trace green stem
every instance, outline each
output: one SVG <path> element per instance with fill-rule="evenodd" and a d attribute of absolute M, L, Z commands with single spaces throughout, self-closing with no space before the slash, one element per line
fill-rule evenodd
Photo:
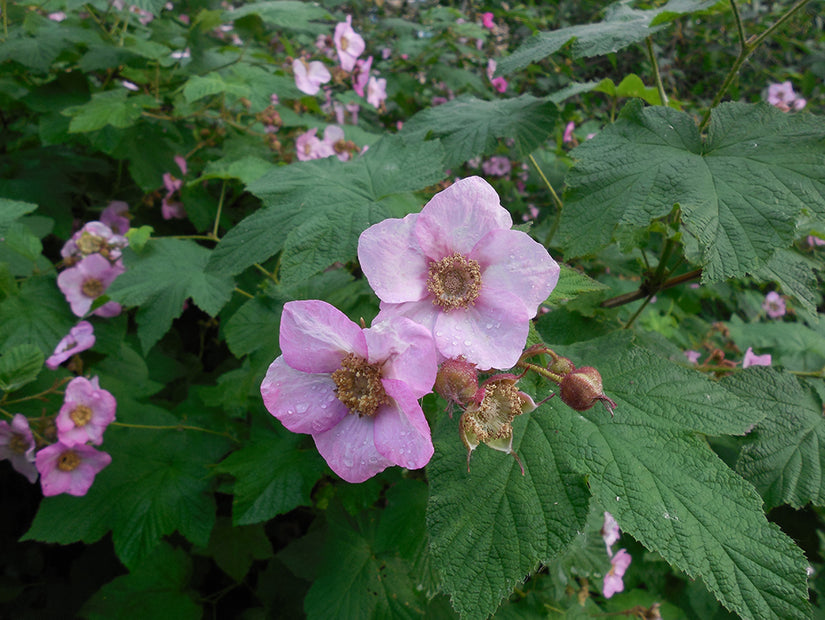
<path fill-rule="evenodd" d="M 542 366 L 523 361 L 519 361 L 516 365 L 518 367 L 533 371 L 534 372 L 545 377 L 558 384 L 562 381 L 562 376 L 555 373 Z"/>
<path fill-rule="evenodd" d="M 644 309 L 650 302 L 655 293 L 649 293 L 646 297 L 643 302 L 623 327 L 623 329 L 629 329 Z"/>
<path fill-rule="evenodd" d="M 235 286 L 234 291 L 248 298 L 253 299 L 255 296 Z"/>
<path fill-rule="evenodd" d="M 661 99 L 661 105 L 666 106 L 669 104 L 669 100 L 665 91 L 662 81 L 657 61 L 653 49 L 652 39 L 649 35 L 646 39 L 646 45 L 654 76 L 655 83 Z"/>
<path fill-rule="evenodd" d="M 556 212 L 553 223 L 549 232 L 545 239 L 544 246 L 548 247 L 556 233 L 560 223 L 561 212 L 563 207 L 563 203 L 547 178 L 539 166 L 532 154 L 528 157 L 550 192 L 553 202 L 556 207 Z"/>
<path fill-rule="evenodd" d="M 736 25 L 740 44 L 740 54 L 746 48 L 747 44 L 746 35 L 737 4 L 735 0 L 731 0 L 730 2 Z"/>
<path fill-rule="evenodd" d="M 218 237 L 218 231 L 219 225 L 225 194 L 227 184 L 227 180 L 224 180 L 222 186 L 216 215 L 212 233 L 212 236 L 216 238 Z"/>
<path fill-rule="evenodd" d="M 744 30 L 739 19 L 738 9 L 734 8 L 734 16 L 739 20 L 737 24 L 739 32 L 741 49 L 723 83 L 705 114 L 699 126 L 700 133 L 704 131 L 709 123 L 712 110 L 719 104 L 741 69 L 745 62 L 761 43 L 787 21 L 810 0 L 800 0 L 794 5 L 788 11 L 762 33 L 748 40 L 744 40 Z M 735 0 L 730 0 L 731 5 L 735 8 Z"/>
<path fill-rule="evenodd" d="M 112 422 L 109 426 L 117 426 L 127 428 L 151 430 L 191 430 L 215 435 L 225 437 L 235 442 L 239 441 L 226 432 L 220 432 L 200 427 L 182 424 L 176 425 L 148 425 L 117 422 Z"/>

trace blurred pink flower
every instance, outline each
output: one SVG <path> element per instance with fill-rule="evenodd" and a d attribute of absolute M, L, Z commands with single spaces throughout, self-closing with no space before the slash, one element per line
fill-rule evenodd
<path fill-rule="evenodd" d="M 492 31 L 495 27 L 494 18 L 494 14 L 491 12 L 485 12 L 481 14 L 482 26 Z"/>
<path fill-rule="evenodd" d="M 601 530 L 601 534 L 606 546 L 608 556 L 612 556 L 612 546 L 619 540 L 620 534 L 620 530 L 618 524 L 615 519 L 610 513 L 605 511 L 604 514 L 604 521 Z"/>
<path fill-rule="evenodd" d="M 11 425 L 5 421 L 0 421 L 0 460 L 8 459 L 14 469 L 24 476 L 32 483 L 37 479 L 38 473 L 34 464 L 35 458 L 35 442 L 27 418 L 21 414 L 14 414 Z"/>
<path fill-rule="evenodd" d="M 692 350 L 688 350 L 683 352 L 690 363 L 697 364 L 701 354 L 699 351 Z"/>
<path fill-rule="evenodd" d="M 563 137 L 563 143 L 568 143 L 573 141 L 573 132 L 575 128 L 575 124 L 572 120 L 566 125 Z"/>
<path fill-rule="evenodd" d="M 365 50 L 365 43 L 362 37 L 355 32 L 351 25 L 352 21 L 352 15 L 347 15 L 346 21 L 337 24 L 335 29 L 333 38 L 340 63 L 342 68 L 346 71 L 352 71 L 355 66 L 356 60 Z"/>
<path fill-rule="evenodd" d="M 87 321 L 81 321 L 69 330 L 69 334 L 62 339 L 55 349 L 53 354 L 46 360 L 45 364 L 47 368 L 54 370 L 65 361 L 74 355 L 90 348 L 94 345 L 95 341 L 94 330 L 92 324 Z"/>
<path fill-rule="evenodd" d="M 107 207 L 102 211 L 100 221 L 111 229 L 115 234 L 122 235 L 126 233 L 130 227 L 130 221 L 128 217 L 128 211 L 129 207 L 127 203 L 123 201 L 111 201 Z"/>
<path fill-rule="evenodd" d="M 299 136 L 296 140 L 296 152 L 297 158 L 301 161 L 307 161 L 329 157 L 335 154 L 332 144 L 317 137 L 317 128 L 313 128 Z"/>
<path fill-rule="evenodd" d="M 89 254 L 74 266 L 65 270 L 58 275 L 57 282 L 58 286 L 66 298 L 74 314 L 81 317 L 87 314 L 95 299 L 103 295 L 111 283 L 119 275 L 125 271 L 120 261 L 112 264 L 100 254 Z M 93 314 L 105 317 L 117 316 L 121 310 L 120 305 L 115 302 L 109 302 L 95 310 Z"/>
<path fill-rule="evenodd" d="M 494 189 L 483 178 L 472 176 L 458 181 L 432 198 L 418 214 L 411 214 L 402 219 L 387 219 L 368 228 L 359 237 L 358 256 L 363 272 L 381 301 L 380 318 L 405 316 L 426 327 L 433 333 L 439 353 L 445 358 L 463 357 L 481 369 L 509 368 L 518 360 L 526 341 L 530 321 L 557 283 L 560 269 L 544 247 L 523 232 L 512 230 L 512 217 L 502 206 Z"/>
<path fill-rule="evenodd" d="M 36 454 L 36 467 L 41 476 L 41 485 L 44 496 L 52 496 L 64 493 L 76 496 L 82 496 L 87 493 L 98 473 L 111 463 L 111 456 L 104 452 L 99 452 L 90 446 L 82 445 L 68 446 L 59 442 L 42 449 Z"/>
<path fill-rule="evenodd" d="M 436 356 L 432 338 L 426 329 L 404 318 L 375 323 L 368 329 L 363 329 L 330 304 L 315 300 L 287 302 L 284 307 L 280 325 L 280 345 L 282 353 L 270 366 L 261 385 L 261 392 L 266 409 L 291 432 L 311 434 L 320 453 L 334 472 L 349 483 L 362 482 L 392 465 L 415 469 L 425 466 L 434 452 L 429 427 L 418 400 L 431 391 L 437 373 Z"/>
<path fill-rule="evenodd" d="M 380 109 L 387 97 L 386 88 L 386 79 L 382 78 L 377 78 L 374 76 L 370 76 L 367 86 L 367 102 L 372 105 L 377 109 Z"/>
<path fill-rule="evenodd" d="M 360 104 L 354 102 L 350 102 L 345 105 L 346 110 L 350 113 L 351 119 L 351 124 L 356 125 L 358 124 L 358 117 L 360 109 Z"/>
<path fill-rule="evenodd" d="M 490 176 L 505 176 L 509 174 L 512 168 L 511 160 L 504 156 L 493 156 L 482 163 L 481 168 L 485 175 Z"/>
<path fill-rule="evenodd" d="M 163 184 L 167 191 L 166 195 L 162 200 L 161 210 L 162 216 L 165 220 L 176 219 L 182 219 L 186 217 L 185 208 L 181 201 L 174 198 L 179 198 L 179 192 L 183 185 L 183 181 L 173 176 L 169 171 L 163 175 Z M 181 156 L 177 155 L 173 158 L 181 171 L 182 175 L 186 175 L 187 171 L 187 165 L 186 160 Z"/>
<path fill-rule="evenodd" d="M 763 302 L 762 307 L 770 318 L 780 318 L 786 314 L 786 304 L 784 299 L 775 291 L 770 291 L 766 296 Z"/>
<path fill-rule="evenodd" d="M 810 234 L 807 238 L 807 242 L 810 247 L 820 246 L 825 245 L 825 240 L 821 239 L 818 237 Z"/>
<path fill-rule="evenodd" d="M 767 102 L 785 112 L 792 110 L 802 110 L 806 105 L 806 100 L 796 94 L 790 81 L 786 81 L 782 83 L 774 83 L 769 85 Z"/>
<path fill-rule="evenodd" d="M 744 356 L 742 367 L 744 369 L 753 366 L 771 366 L 772 362 L 771 354 L 755 355 L 751 347 L 748 347 Z"/>
<path fill-rule="evenodd" d="M 86 222 L 81 229 L 74 233 L 61 249 L 61 256 L 65 259 L 73 258 L 77 259 L 93 254 L 100 254 L 110 260 L 117 260 L 121 255 L 122 248 L 128 246 L 128 240 L 124 236 L 117 234 L 105 223 L 96 221 Z"/>
<path fill-rule="evenodd" d="M 309 95 L 315 95 L 320 89 L 321 85 L 331 81 L 331 74 L 321 61 L 313 61 L 308 63 L 302 59 L 295 59 L 292 65 L 295 77 L 296 87 L 302 92 Z"/>
<path fill-rule="evenodd" d="M 57 12 L 50 13 L 46 16 L 51 20 L 57 22 L 61 22 L 65 20 L 67 16 L 63 11 L 59 11 Z"/>
<path fill-rule="evenodd" d="M 83 377 L 75 377 L 66 387 L 64 401 L 55 420 L 59 441 L 68 446 L 72 446 L 89 442 L 99 446 L 103 440 L 103 433 L 108 425 L 115 419 L 116 401 L 113 395 L 106 390 L 100 388 L 98 376 L 89 380 Z"/>
<path fill-rule="evenodd" d="M 357 60 L 352 78 L 353 84 L 353 89 L 359 96 L 364 97 L 365 95 L 365 89 L 369 81 L 371 66 L 374 58 L 370 56 L 365 60 Z"/>
<path fill-rule="evenodd" d="M 624 587 L 623 581 L 623 577 L 632 560 L 631 555 L 624 549 L 620 549 L 611 559 L 611 568 L 607 575 L 605 575 L 603 583 L 603 594 L 606 598 L 610 598 L 617 593 L 623 591 Z"/>
<path fill-rule="evenodd" d="M 491 80 L 491 84 L 497 92 L 502 93 L 506 92 L 507 88 L 508 88 L 508 84 L 507 80 L 503 77 L 496 77 Z"/>

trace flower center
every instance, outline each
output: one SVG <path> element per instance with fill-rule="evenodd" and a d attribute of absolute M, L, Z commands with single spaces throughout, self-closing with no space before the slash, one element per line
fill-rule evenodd
<path fill-rule="evenodd" d="M 342 36 L 340 40 L 340 47 L 342 51 L 346 51 L 349 47 L 349 43 L 347 37 L 343 36 Z"/>
<path fill-rule="evenodd" d="M 84 296 L 94 299 L 102 295 L 105 289 L 103 284 L 98 278 L 88 278 L 82 283 L 81 291 Z"/>
<path fill-rule="evenodd" d="M 57 463 L 57 467 L 60 471 L 67 472 L 73 471 L 75 469 L 80 465 L 81 460 L 75 451 L 69 450 L 62 453 L 58 459 Z"/>
<path fill-rule="evenodd" d="M 99 252 L 106 244 L 105 239 L 91 234 L 87 232 L 81 233 L 81 235 L 76 244 L 82 254 L 87 255 Z"/>
<path fill-rule="evenodd" d="M 336 394 L 338 399 L 348 408 L 350 412 L 359 416 L 374 416 L 379 408 L 389 401 L 381 381 L 381 367 L 377 364 L 370 364 L 362 358 L 350 353 L 343 360 L 340 368 L 332 373 L 332 378 L 336 385 Z"/>
<path fill-rule="evenodd" d="M 22 454 L 26 452 L 29 448 L 29 444 L 23 435 L 17 433 L 13 433 L 10 438 L 9 445 L 11 451 L 17 454 Z"/>
<path fill-rule="evenodd" d="M 467 410 L 469 427 L 482 443 L 508 436 L 512 431 L 511 423 L 514 418 L 522 413 L 522 403 L 515 383 L 509 382 L 494 382 L 485 386 L 483 399 L 475 411 Z"/>
<path fill-rule="evenodd" d="M 427 289 L 434 295 L 433 304 L 440 307 L 448 312 L 457 308 L 467 308 L 474 304 L 479 295 L 481 286 L 481 272 L 478 262 L 467 258 L 455 251 L 452 255 L 430 263 L 427 285 Z"/>
<path fill-rule="evenodd" d="M 69 416 L 76 426 L 80 427 L 84 426 L 91 421 L 93 413 L 91 408 L 85 405 L 77 405 L 72 411 Z"/>

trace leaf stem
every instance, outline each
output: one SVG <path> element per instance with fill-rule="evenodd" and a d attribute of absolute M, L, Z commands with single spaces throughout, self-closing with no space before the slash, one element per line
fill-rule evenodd
<path fill-rule="evenodd" d="M 549 370 L 542 366 L 523 361 L 516 362 L 517 367 L 523 368 L 526 370 L 530 370 L 549 379 L 558 384 L 562 381 L 562 376 Z"/>
<path fill-rule="evenodd" d="M 254 295 L 251 294 L 235 286 L 234 291 L 242 295 L 248 297 L 246 298 L 254 299 Z"/>
<path fill-rule="evenodd" d="M 661 99 L 661 105 L 666 106 L 669 104 L 669 100 L 664 88 L 655 54 L 653 49 L 652 38 L 653 37 L 649 36 L 646 39 L 646 45 L 653 72 L 655 83 Z"/>
<path fill-rule="evenodd" d="M 238 443 L 238 440 L 226 432 L 221 432 L 201 427 L 181 424 L 177 425 L 150 425 L 126 423 L 114 421 L 109 426 L 117 426 L 127 428 L 151 430 L 189 430 L 202 432 L 228 438 L 232 441 Z"/>
<path fill-rule="evenodd" d="M 228 180 L 224 179 L 222 186 L 216 215 L 212 232 L 212 237 L 218 238 L 218 231 L 221 214 L 224 201 L 226 188 Z"/>
<path fill-rule="evenodd" d="M 650 293 L 645 287 L 640 287 L 639 289 L 630 293 L 623 294 L 603 301 L 600 306 L 606 308 L 614 308 L 644 298 Z M 667 280 L 658 287 L 658 291 L 664 290 L 698 278 L 702 275 L 702 269 L 697 269 Z"/>
<path fill-rule="evenodd" d="M 529 158 L 535 168 L 550 192 L 554 204 L 557 210 L 553 223 L 549 232 L 545 239 L 544 246 L 548 247 L 556 233 L 560 223 L 561 212 L 564 205 L 551 184 L 543 172 L 532 154 L 530 154 Z"/>

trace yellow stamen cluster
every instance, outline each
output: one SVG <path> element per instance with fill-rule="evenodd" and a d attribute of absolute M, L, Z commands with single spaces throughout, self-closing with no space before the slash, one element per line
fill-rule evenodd
<path fill-rule="evenodd" d="M 80 427 L 84 426 L 90 422 L 92 418 L 93 412 L 91 408 L 85 405 L 77 405 L 71 412 L 69 416 L 76 426 Z"/>
<path fill-rule="evenodd" d="M 341 367 L 332 373 L 332 378 L 336 386 L 336 396 L 352 413 L 361 416 L 374 416 L 382 405 L 387 404 L 389 399 L 381 382 L 381 366 L 377 364 L 370 364 L 362 358 L 351 353 L 342 360 Z"/>
<path fill-rule="evenodd" d="M 102 295 L 105 290 L 103 283 L 99 279 L 93 278 L 87 278 L 83 283 L 81 287 L 81 292 L 87 297 L 94 299 Z"/>
<path fill-rule="evenodd" d="M 58 459 L 57 467 L 60 471 L 67 472 L 72 471 L 78 467 L 81 463 L 81 459 L 74 450 L 69 450 L 62 453 Z"/>
<path fill-rule="evenodd" d="M 467 308 L 474 304 L 480 293 L 481 285 L 481 270 L 477 261 L 469 259 L 457 252 L 454 253 L 438 261 L 431 262 L 429 268 L 427 288 L 433 295 L 433 304 L 439 306 L 447 312 L 459 308 Z"/>

